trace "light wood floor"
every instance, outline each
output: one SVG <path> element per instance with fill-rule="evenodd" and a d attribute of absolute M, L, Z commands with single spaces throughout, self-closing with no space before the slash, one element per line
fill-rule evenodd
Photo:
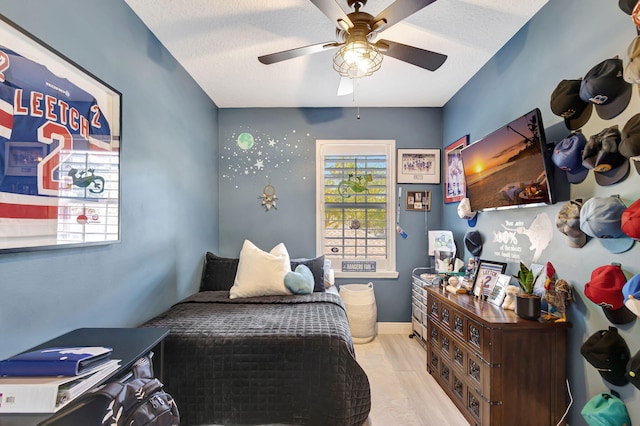
<path fill-rule="evenodd" d="M 426 370 L 426 353 L 419 343 L 405 335 L 395 334 L 379 334 L 371 343 L 355 345 L 357 361 L 366 372 L 371 385 L 372 407 L 366 426 L 436 426 L 466 426 L 470 425 L 440 387 Z"/>

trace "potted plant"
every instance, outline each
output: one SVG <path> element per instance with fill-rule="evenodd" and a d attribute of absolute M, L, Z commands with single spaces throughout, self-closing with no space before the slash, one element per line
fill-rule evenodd
<path fill-rule="evenodd" d="M 517 280 L 522 291 L 516 296 L 515 312 L 520 318 L 532 320 L 536 320 L 540 317 L 541 311 L 541 297 L 533 293 L 535 283 L 538 275 L 534 275 L 533 271 L 520 262 L 520 269 L 518 275 L 513 277 Z"/>

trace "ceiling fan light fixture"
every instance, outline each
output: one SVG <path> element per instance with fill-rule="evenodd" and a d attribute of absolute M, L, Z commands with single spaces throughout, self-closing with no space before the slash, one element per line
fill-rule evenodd
<path fill-rule="evenodd" d="M 383 55 L 375 45 L 369 42 L 365 36 L 355 35 L 351 35 L 335 55 L 333 59 L 333 67 L 342 77 L 359 78 L 369 76 L 379 69 L 381 66 Z"/>

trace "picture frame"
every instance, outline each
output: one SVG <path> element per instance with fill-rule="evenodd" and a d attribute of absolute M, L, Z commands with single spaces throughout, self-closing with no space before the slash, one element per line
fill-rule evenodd
<path fill-rule="evenodd" d="M 497 306 L 501 306 L 505 298 L 506 294 L 506 289 L 510 284 L 511 276 L 504 274 L 499 274 L 487 298 L 487 301 L 492 304 Z"/>
<path fill-rule="evenodd" d="M 397 183 L 441 184 L 440 173 L 440 149 L 397 149 Z"/>
<path fill-rule="evenodd" d="M 467 134 L 446 147 L 445 146 L 443 165 L 444 186 L 443 190 L 444 196 L 444 203 L 446 204 L 460 201 L 466 197 L 466 184 L 465 177 L 461 155 L 461 150 L 469 144 L 469 135 Z"/>
<path fill-rule="evenodd" d="M 472 292 L 476 297 L 482 297 L 486 298 L 489 294 L 499 275 L 505 272 L 507 264 L 503 262 L 479 259 L 476 275 L 474 281 Z"/>
<path fill-rule="evenodd" d="M 11 107 L 8 119 L 0 122 L 0 159 L 5 160 L 0 169 L 0 221 L 6 225 L 0 238 L 0 252 L 25 251 L 118 243 L 120 239 L 120 163 L 122 96 L 120 92 L 5 17 L 0 15 L 0 36 L 3 41 L 0 52 L 0 97 Z"/>
<path fill-rule="evenodd" d="M 431 192 L 426 190 L 424 191 L 406 191 L 406 204 L 405 209 L 408 211 L 430 211 L 431 197 Z"/>

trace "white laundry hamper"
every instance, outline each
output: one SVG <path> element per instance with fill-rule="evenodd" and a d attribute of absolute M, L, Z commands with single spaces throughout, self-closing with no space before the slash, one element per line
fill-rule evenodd
<path fill-rule="evenodd" d="M 367 284 L 350 284 L 340 285 L 339 293 L 345 304 L 348 319 L 353 340 L 355 344 L 367 343 L 373 340 L 377 333 L 377 309 L 373 284 L 371 282 Z"/>

